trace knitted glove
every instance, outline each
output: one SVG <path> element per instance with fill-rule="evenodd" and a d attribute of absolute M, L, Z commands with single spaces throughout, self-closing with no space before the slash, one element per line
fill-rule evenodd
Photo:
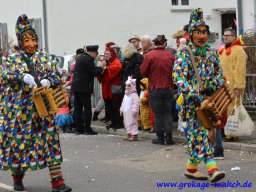
<path fill-rule="evenodd" d="M 31 88 L 36 85 L 34 78 L 31 74 L 26 74 L 23 79 L 24 82 L 29 85 L 30 89 Z"/>
<path fill-rule="evenodd" d="M 44 79 L 40 81 L 42 85 L 43 86 L 47 86 L 49 88 L 51 85 L 50 81 L 48 79 Z"/>

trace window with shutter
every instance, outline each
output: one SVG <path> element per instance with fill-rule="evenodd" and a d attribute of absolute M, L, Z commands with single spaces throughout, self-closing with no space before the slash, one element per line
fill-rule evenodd
<path fill-rule="evenodd" d="M 189 5 L 189 0 L 181 0 L 181 5 Z"/>
<path fill-rule="evenodd" d="M 178 5 L 178 0 L 172 0 L 172 5 Z"/>

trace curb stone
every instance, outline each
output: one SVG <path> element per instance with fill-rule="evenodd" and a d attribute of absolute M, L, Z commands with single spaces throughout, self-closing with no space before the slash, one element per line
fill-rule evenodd
<path fill-rule="evenodd" d="M 256 144 L 251 144 L 239 142 L 223 142 L 223 145 L 224 149 L 237 150 L 247 151 L 249 152 L 256 153 Z M 115 131 L 112 129 L 108 130 L 102 125 L 92 125 L 91 127 L 97 132 L 99 133 L 116 135 L 123 136 L 127 135 L 126 134 L 126 131 L 123 129 L 119 129 Z M 146 133 L 144 132 L 140 132 L 139 134 L 139 138 L 148 139 L 148 140 L 151 139 L 156 138 L 155 134 Z M 177 143 L 186 143 L 186 139 L 183 137 L 176 134 L 173 134 L 173 141 Z"/>

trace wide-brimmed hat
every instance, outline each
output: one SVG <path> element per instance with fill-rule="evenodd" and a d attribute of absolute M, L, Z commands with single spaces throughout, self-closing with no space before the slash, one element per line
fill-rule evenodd
<path fill-rule="evenodd" d="M 178 30 L 174 35 L 173 33 L 172 38 L 175 39 L 180 37 L 184 37 L 182 36 L 186 33 L 185 32 L 184 30 Z"/>
<path fill-rule="evenodd" d="M 135 40 L 140 41 L 141 41 L 141 40 L 138 35 L 134 35 L 127 41 L 131 43 L 131 41 L 135 39 Z"/>

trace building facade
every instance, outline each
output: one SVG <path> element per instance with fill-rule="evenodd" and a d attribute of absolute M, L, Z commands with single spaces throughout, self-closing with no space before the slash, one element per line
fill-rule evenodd
<path fill-rule="evenodd" d="M 241 1 L 240 12 L 242 16 L 239 22 L 237 17 L 238 11 L 237 7 L 239 0 L 196 0 L 157 0 L 109 0 L 105 1 L 85 0 L 28 0 L 24 1 L 16 0 L 8 0 L 7 4 L 5 0 L 0 0 L 0 23 L 7 23 L 9 36 L 16 40 L 15 31 L 15 25 L 18 15 L 25 13 L 32 19 L 39 35 L 40 45 L 42 49 L 47 48 L 49 52 L 62 56 L 72 54 L 74 54 L 76 49 L 85 45 L 92 44 L 99 44 L 101 53 L 104 51 L 105 43 L 109 41 L 113 41 L 122 46 L 126 43 L 130 36 L 134 34 L 142 35 L 147 34 L 154 37 L 158 34 L 165 34 L 169 44 L 175 45 L 175 40 L 171 39 L 171 35 L 188 23 L 191 10 L 200 6 L 204 11 L 204 15 L 206 22 L 210 27 L 211 35 L 211 42 L 215 47 L 220 44 L 223 30 L 227 27 L 236 27 L 236 23 L 243 23 L 242 26 L 237 28 L 245 31 L 248 29 L 255 28 L 255 12 L 256 2 L 252 0 Z"/>

